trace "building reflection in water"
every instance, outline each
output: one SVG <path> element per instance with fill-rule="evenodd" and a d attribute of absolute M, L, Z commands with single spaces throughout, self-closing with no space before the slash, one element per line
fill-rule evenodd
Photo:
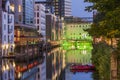
<path fill-rule="evenodd" d="M 47 76 L 47 80 L 64 80 L 64 75 L 65 61 L 65 55 L 61 49 L 62 48 L 58 48 L 54 49 L 52 51 L 48 52 L 47 51 L 46 58 L 46 69 L 47 73 L 46 71 L 47 75 L 45 76 Z"/>
<path fill-rule="evenodd" d="M 15 63 L 13 59 L 8 59 L 10 60 L 6 59 L 1 59 L 1 68 L 0 75 L 1 73 L 0 80 L 16 80 L 14 79 L 15 75 Z"/>
<path fill-rule="evenodd" d="M 65 51 L 64 51 L 60 48 L 56 48 L 48 51 L 41 52 L 43 53 L 43 56 L 38 56 L 37 58 L 31 59 L 29 57 L 25 57 L 21 59 L 19 57 L 19 61 L 18 59 L 1 59 L 1 63 L 2 63 L 0 66 L 1 67 L 0 76 L 0 80 L 65 80 L 65 73 L 64 69 L 66 65 L 65 62 Z"/>
<path fill-rule="evenodd" d="M 87 64 L 91 64 L 91 50 L 70 50 L 66 51 L 66 64 L 73 64 L 71 63 L 84 64 L 82 65 Z"/>

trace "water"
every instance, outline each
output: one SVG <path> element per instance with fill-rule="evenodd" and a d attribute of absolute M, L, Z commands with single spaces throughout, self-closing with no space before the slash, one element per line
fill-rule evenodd
<path fill-rule="evenodd" d="M 92 77 L 93 72 L 75 72 L 77 73 L 70 72 L 69 68 L 67 67 L 65 71 L 66 72 L 65 76 L 66 74 L 65 79 L 66 80 L 94 80 Z"/>
<path fill-rule="evenodd" d="M 56 48 L 50 51 L 47 51 L 43 52 L 44 56 L 44 57 L 42 60 L 41 57 L 40 57 L 33 59 L 25 58 L 25 60 L 19 62 L 19 61 L 12 59 L 2 59 L 1 64 L 2 62 L 1 69 L 2 75 L 0 75 L 0 79 L 3 80 L 8 80 L 10 78 L 12 80 L 43 80 L 47 80 L 45 79 L 52 80 L 93 80 L 92 76 L 92 72 L 87 72 L 89 73 L 83 72 L 78 72 L 74 73 L 70 72 L 68 63 L 69 64 L 73 63 L 82 64 L 90 64 L 91 62 L 91 51 L 87 50 L 70 50 L 66 51 L 61 49 L 63 48 Z"/>

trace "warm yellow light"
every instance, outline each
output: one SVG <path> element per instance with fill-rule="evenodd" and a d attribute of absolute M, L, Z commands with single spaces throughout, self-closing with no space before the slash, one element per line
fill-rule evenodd
<path fill-rule="evenodd" d="M 12 4 L 11 6 L 10 4 L 10 8 L 14 13 L 14 4 Z"/>
<path fill-rule="evenodd" d="M 5 45 L 2 45 L 2 48 L 5 49 Z"/>
<path fill-rule="evenodd" d="M 18 12 L 21 12 L 22 9 L 20 4 L 18 7 Z"/>
<path fill-rule="evenodd" d="M 83 54 L 86 54 L 86 50 L 83 50 Z"/>
<path fill-rule="evenodd" d="M 8 49 L 8 44 L 6 44 L 6 48 Z"/>
<path fill-rule="evenodd" d="M 2 71 L 5 71 L 5 66 L 3 66 L 2 69 Z"/>
<path fill-rule="evenodd" d="M 13 62 L 13 67 L 15 67 L 15 62 Z"/>
<path fill-rule="evenodd" d="M 6 69 L 9 70 L 9 66 L 7 65 L 6 64 Z"/>
<path fill-rule="evenodd" d="M 15 44 L 13 44 L 13 48 L 15 48 Z"/>
<path fill-rule="evenodd" d="M 19 72 L 18 74 L 18 78 L 20 78 L 21 77 L 21 73 Z"/>

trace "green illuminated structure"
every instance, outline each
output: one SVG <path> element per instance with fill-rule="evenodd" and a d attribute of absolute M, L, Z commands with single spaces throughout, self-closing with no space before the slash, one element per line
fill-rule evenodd
<path fill-rule="evenodd" d="M 91 23 L 68 23 L 67 25 L 66 23 L 64 30 L 64 34 L 62 44 L 63 49 L 67 50 L 72 49 L 81 49 L 79 50 L 87 49 L 91 50 L 92 48 L 92 43 L 91 45 L 92 39 L 91 35 L 90 37 L 89 34 L 84 30 L 90 28 L 91 27 Z"/>
<path fill-rule="evenodd" d="M 93 47 L 92 46 L 92 37 L 90 36 L 89 35 L 87 31 L 84 31 L 87 29 L 91 27 L 91 23 L 86 22 L 82 22 L 80 18 L 76 18 L 72 17 L 74 18 L 68 18 L 66 22 L 64 27 L 64 31 L 63 40 L 61 41 L 61 45 L 64 51 L 65 50 L 66 52 L 65 54 L 66 62 L 67 63 L 69 64 L 70 63 L 87 64 L 91 64 L 91 55 L 92 57 L 91 52 Z"/>

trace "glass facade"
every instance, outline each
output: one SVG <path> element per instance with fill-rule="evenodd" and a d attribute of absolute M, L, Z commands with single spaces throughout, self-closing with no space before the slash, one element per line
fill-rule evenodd
<path fill-rule="evenodd" d="M 25 24 L 29 24 L 30 25 L 34 23 L 34 0 L 23 0 L 23 23 Z"/>
<path fill-rule="evenodd" d="M 62 17 L 67 16 L 71 16 L 71 0 L 53 0 L 54 7 L 54 11 L 55 15 Z M 50 0 L 46 0 L 48 1 Z"/>

